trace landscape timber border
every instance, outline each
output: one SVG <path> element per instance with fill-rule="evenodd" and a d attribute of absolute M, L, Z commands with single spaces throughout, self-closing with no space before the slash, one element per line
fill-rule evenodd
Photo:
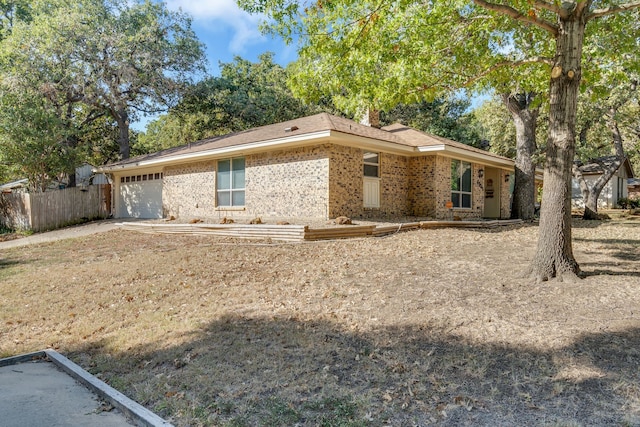
<path fill-rule="evenodd" d="M 148 223 L 138 222 L 134 223 L 128 222 L 118 223 L 121 229 L 146 233 L 159 234 L 179 234 L 212 235 L 222 237 L 248 239 L 268 239 L 293 242 L 327 240 L 348 238 L 379 237 L 402 231 L 417 229 L 454 227 L 459 228 L 494 228 L 504 226 L 521 225 L 524 221 L 517 219 L 515 220 L 459 221 L 426 221 L 388 225 L 344 225 L 337 227 L 314 228 L 304 225 L 237 224 L 212 224 L 206 223 L 184 224 Z"/>

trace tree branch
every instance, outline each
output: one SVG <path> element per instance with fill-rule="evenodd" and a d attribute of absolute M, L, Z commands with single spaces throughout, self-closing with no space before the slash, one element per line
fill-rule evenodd
<path fill-rule="evenodd" d="M 470 78 L 462 85 L 466 87 L 496 70 L 503 67 L 508 67 L 515 68 L 526 64 L 541 63 L 549 65 L 553 65 L 553 60 L 549 58 L 543 57 L 534 57 L 516 61 L 504 61 L 493 65 L 485 70 Z"/>
<path fill-rule="evenodd" d="M 622 12 L 629 10 L 635 9 L 636 8 L 640 8 L 640 1 L 634 1 L 636 2 L 631 2 L 623 4 L 617 5 L 613 5 L 606 8 L 597 9 L 590 13 L 588 17 L 587 16 L 587 21 L 593 19 Z"/>
<path fill-rule="evenodd" d="M 586 8 L 590 7 L 590 6 L 592 2 L 590 1 L 576 1 L 575 6 L 572 11 L 576 16 L 582 16 L 583 13 L 585 9 Z M 571 11 L 567 11 L 567 18 Z"/>
<path fill-rule="evenodd" d="M 518 21 L 519 21 L 534 25 L 550 33 L 555 36 L 557 36 L 558 30 L 557 26 L 543 19 L 539 19 L 536 15 L 531 16 L 523 14 L 517 10 L 509 6 L 498 4 L 488 2 L 484 0 L 472 0 L 475 4 L 483 8 L 508 16 Z"/>
<path fill-rule="evenodd" d="M 560 15 L 562 14 L 562 9 L 558 6 L 554 4 L 541 0 L 536 0 L 533 5 L 534 8 L 541 10 L 547 10 L 557 14 Z"/>

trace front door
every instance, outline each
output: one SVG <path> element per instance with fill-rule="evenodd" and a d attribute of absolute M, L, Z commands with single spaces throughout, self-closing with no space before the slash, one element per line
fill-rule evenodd
<path fill-rule="evenodd" d="M 486 218 L 500 218 L 500 202 L 501 188 L 500 169 L 485 167 L 484 174 L 484 212 L 483 216 Z"/>
<path fill-rule="evenodd" d="M 379 178 L 364 177 L 364 185 L 363 198 L 365 208 L 380 208 L 380 182 Z"/>

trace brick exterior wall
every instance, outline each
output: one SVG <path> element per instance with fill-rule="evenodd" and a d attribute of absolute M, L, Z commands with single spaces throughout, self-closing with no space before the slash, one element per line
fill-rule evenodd
<path fill-rule="evenodd" d="M 409 158 L 402 156 L 382 153 L 380 157 L 380 210 L 373 209 L 368 212 L 365 209 L 365 216 L 367 213 L 382 218 L 391 218 L 409 215 Z"/>
<path fill-rule="evenodd" d="M 352 218 L 390 218 L 408 215 L 408 161 L 407 157 L 383 153 L 379 153 L 380 208 L 364 208 L 364 162 L 363 157 L 366 150 L 338 145 L 332 145 L 331 150 L 329 204 L 329 218 L 344 216 Z"/>
<path fill-rule="evenodd" d="M 448 210 L 445 203 L 451 199 L 450 188 L 451 158 L 440 156 L 409 157 L 380 153 L 380 208 L 365 209 L 363 197 L 363 149 L 327 143 L 319 145 L 250 155 L 245 156 L 245 208 L 216 208 L 216 160 L 166 167 L 164 171 L 163 194 L 163 207 L 165 216 L 188 218 L 214 218 L 231 217 L 239 220 L 257 217 L 271 217 L 328 219 L 343 215 L 353 218 L 391 218 L 409 215 L 439 219 L 450 219 L 452 215 L 465 219 L 482 217 L 484 205 L 483 180 L 477 176 L 483 165 L 472 163 L 472 208 Z M 509 187 L 503 178 L 510 172 L 502 170 L 501 217 L 509 218 Z"/>
<path fill-rule="evenodd" d="M 345 216 L 355 218 L 362 217 L 364 212 L 363 185 L 363 150 L 356 148 L 338 145 L 332 145 L 330 151 L 329 184 L 329 205 L 328 218 L 334 218 L 340 216 Z"/>
<path fill-rule="evenodd" d="M 329 145 L 323 145 L 245 156 L 245 209 L 216 207 L 216 173 L 217 161 L 212 161 L 166 167 L 164 173 L 163 198 L 163 207 L 166 217 L 173 216 L 177 218 L 223 218 L 249 219 L 259 216 L 317 218 L 327 218 L 328 196 Z"/>
<path fill-rule="evenodd" d="M 251 155 L 246 157 L 246 214 L 253 217 L 260 216 L 315 218 L 327 219 L 329 202 L 329 160 L 333 146 L 328 144 L 309 147 L 303 147 L 295 149 Z"/>
<path fill-rule="evenodd" d="M 215 185 L 216 161 L 208 161 L 182 165 L 166 167 L 164 171 L 163 190 L 163 209 L 165 217 L 211 217 L 215 209 L 216 189 Z"/>
<path fill-rule="evenodd" d="M 423 156 L 419 157 L 413 157 L 408 159 L 409 170 L 408 193 L 408 210 L 410 215 L 422 217 L 435 217 L 436 211 L 436 184 L 438 181 L 436 177 L 436 156 Z M 445 185 L 450 189 L 450 182 L 447 178 Z"/>

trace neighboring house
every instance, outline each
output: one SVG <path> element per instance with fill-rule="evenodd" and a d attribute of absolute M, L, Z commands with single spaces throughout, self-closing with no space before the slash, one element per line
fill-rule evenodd
<path fill-rule="evenodd" d="M 76 186 L 83 186 L 103 184 L 108 184 L 109 182 L 105 174 L 94 174 L 93 169 L 95 167 L 85 162 L 84 164 L 76 168 Z M 0 193 L 27 192 L 27 189 L 29 180 L 27 178 L 0 185 Z M 68 181 L 54 180 L 48 187 L 47 191 L 64 188 L 68 185 Z"/>
<path fill-rule="evenodd" d="M 83 186 L 105 184 L 109 184 L 107 177 L 103 174 L 96 174 L 92 171 L 96 168 L 89 163 L 85 163 L 81 166 L 77 167 L 75 172 L 76 176 L 76 186 Z"/>
<path fill-rule="evenodd" d="M 640 200 L 640 179 L 636 178 L 629 178 L 627 182 L 628 196 L 629 199 Z"/>
<path fill-rule="evenodd" d="M 510 185 L 514 164 L 510 159 L 447 139 L 435 136 L 398 124 L 380 129 L 363 125 L 350 120 L 323 113 L 316 115 L 208 139 L 107 165 L 96 170 L 112 176 L 114 217 L 160 218 L 165 217 L 202 218 L 231 217 L 246 218 L 259 217 L 309 218 L 326 219 L 344 216 L 355 218 L 388 218 L 414 216 L 450 219 L 453 215 L 463 218 L 510 218 Z"/>
<path fill-rule="evenodd" d="M 0 193 L 24 192 L 25 192 L 28 183 L 28 179 L 21 179 L 14 181 L 10 182 L 0 185 Z"/>
<path fill-rule="evenodd" d="M 619 199 L 628 197 L 627 180 L 634 177 L 630 161 L 626 157 L 624 161 L 603 189 L 598 200 L 597 208 L 615 208 Z M 593 184 L 604 172 L 603 168 L 613 163 L 618 158 L 615 156 L 605 156 L 582 165 L 579 168 L 590 188 Z M 574 178 L 572 180 L 572 206 L 578 208 L 584 208 L 584 202 L 580 188 L 579 182 Z"/>

